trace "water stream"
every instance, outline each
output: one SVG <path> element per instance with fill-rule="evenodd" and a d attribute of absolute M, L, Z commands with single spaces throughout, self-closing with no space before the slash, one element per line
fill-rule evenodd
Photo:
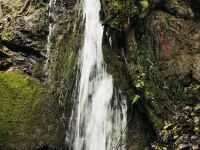
<path fill-rule="evenodd" d="M 51 52 L 52 44 L 51 39 L 54 31 L 55 25 L 53 22 L 55 15 L 54 17 L 54 12 L 56 1 L 57 0 L 49 0 L 48 8 L 49 10 L 49 33 L 47 39 L 47 48 L 46 57 L 46 61 L 44 65 L 44 68 L 43 68 L 48 79 L 49 75 L 49 63 L 51 60 Z"/>
<path fill-rule="evenodd" d="M 79 61 L 80 65 L 80 77 L 78 95 L 78 101 L 77 112 L 76 125 L 75 129 L 74 150 L 124 150 L 126 146 L 124 143 L 126 136 L 126 128 L 127 118 L 126 114 L 127 109 L 126 102 L 126 97 L 121 94 L 120 90 L 115 89 L 113 83 L 113 77 L 106 72 L 106 65 L 103 60 L 102 47 L 103 27 L 100 20 L 99 12 L 101 8 L 100 0 L 83 0 L 83 14 L 85 22 L 84 44 L 81 52 Z"/>

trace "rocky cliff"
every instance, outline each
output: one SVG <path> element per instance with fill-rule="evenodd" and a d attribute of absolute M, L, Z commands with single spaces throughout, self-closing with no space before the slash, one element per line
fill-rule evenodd
<path fill-rule="evenodd" d="M 103 44 L 104 58 L 108 66 L 108 72 L 113 75 L 116 86 L 120 88 L 128 97 L 129 102 L 128 115 L 127 140 L 127 147 L 129 150 L 152 149 L 199 149 L 200 145 L 199 137 L 200 135 L 200 105 L 200 21 L 200 2 L 195 0 L 101 0 L 102 5 L 101 18 L 104 25 L 104 35 Z M 80 4 L 76 4 L 76 0 L 57 0 L 53 18 L 49 17 L 49 11 L 48 0 L 0 0 L 0 105 L 0 149 L 19 149 L 64 148 L 65 131 L 69 130 L 68 126 L 73 105 L 74 87 L 77 74 L 77 63 L 78 52 L 82 44 L 83 28 L 84 22 L 81 15 Z M 46 52 L 49 32 L 49 22 L 54 25 L 53 34 L 49 40 L 52 44 L 51 49 L 52 51 L 48 69 L 49 73 L 46 75 L 43 67 L 47 58 Z M 48 83 L 46 81 L 48 75 Z"/>

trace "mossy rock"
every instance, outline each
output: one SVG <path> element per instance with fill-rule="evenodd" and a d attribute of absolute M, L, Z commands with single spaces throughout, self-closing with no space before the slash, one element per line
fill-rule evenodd
<path fill-rule="evenodd" d="M 131 0 L 124 1 L 122 0 L 116 0 L 110 1 L 106 0 L 102 0 L 102 10 L 104 14 L 104 21 L 108 23 L 112 28 L 119 29 L 121 24 L 124 22 L 127 22 L 128 18 L 132 18 L 133 17 L 137 14 L 139 9 L 138 10 L 138 5 Z"/>
<path fill-rule="evenodd" d="M 7 150 L 14 149 L 18 150 L 25 149 L 36 149 L 36 147 L 43 145 L 47 145 L 50 147 L 54 147 L 58 146 L 64 137 L 64 131 L 58 118 L 59 118 L 55 102 L 53 102 L 50 98 L 46 96 L 44 88 L 45 86 L 38 81 L 30 77 L 23 75 L 19 73 L 12 73 L 0 72 L 0 149 Z"/>

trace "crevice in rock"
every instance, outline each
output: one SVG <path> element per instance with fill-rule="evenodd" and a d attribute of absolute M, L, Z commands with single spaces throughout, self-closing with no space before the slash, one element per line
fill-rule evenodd
<path fill-rule="evenodd" d="M 9 69 L 12 65 L 12 63 L 8 61 L 0 61 L 0 71 L 5 71 Z"/>
<path fill-rule="evenodd" d="M 32 55 L 38 58 L 42 58 L 46 57 L 43 55 L 38 51 L 37 51 L 34 49 L 30 47 L 26 47 L 12 43 L 11 42 L 2 40 L 1 42 L 2 44 L 3 45 L 9 49 L 14 52 L 20 52 L 24 53 L 28 55 Z"/>
<path fill-rule="evenodd" d="M 199 12 L 200 6 L 200 1 L 198 0 L 194 0 L 190 2 L 192 2 L 192 5 L 191 6 L 195 16 L 195 19 L 198 19 L 196 20 L 200 19 L 200 10 Z"/>
<path fill-rule="evenodd" d="M 49 146 L 45 144 L 46 145 L 43 145 L 37 148 L 37 150 L 49 150 Z"/>
<path fill-rule="evenodd" d="M 5 59 L 9 57 L 8 55 L 0 50 L 0 60 Z"/>
<path fill-rule="evenodd" d="M 66 1 L 61 1 L 62 5 L 63 3 L 65 7 L 69 9 L 72 9 L 77 2 L 78 1 L 73 0 L 70 0 Z"/>
<path fill-rule="evenodd" d="M 129 104 L 127 105 L 130 106 L 128 110 L 128 139 L 127 143 L 129 148 L 132 149 L 144 149 L 145 146 L 148 146 L 148 143 L 150 143 L 156 139 L 156 132 L 146 113 L 147 113 L 142 103 L 140 103 L 135 105 Z M 141 143 L 142 142 L 144 147 L 139 147 L 142 146 Z M 139 142 L 140 140 L 140 143 L 136 143 Z"/>

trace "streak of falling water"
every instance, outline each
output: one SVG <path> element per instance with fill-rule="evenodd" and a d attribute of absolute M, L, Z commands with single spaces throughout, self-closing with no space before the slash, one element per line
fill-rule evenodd
<path fill-rule="evenodd" d="M 126 111 L 127 113 L 126 99 L 119 90 L 114 89 L 112 76 L 106 72 L 106 66 L 103 60 L 102 47 L 103 27 L 100 21 L 99 12 L 101 8 L 100 0 L 84 0 L 83 7 L 83 13 L 85 21 L 85 28 L 84 43 L 79 61 L 81 74 L 79 86 L 78 99 L 77 117 L 75 133 L 74 145 L 74 150 L 124 150 L 125 146 L 124 142 L 126 134 L 125 130 L 127 121 Z"/>
<path fill-rule="evenodd" d="M 50 59 L 51 55 L 51 51 L 52 45 L 51 39 L 54 31 L 55 25 L 52 21 L 53 19 L 54 21 L 54 10 L 56 2 L 56 0 L 49 0 L 49 5 L 48 3 L 49 11 L 49 21 L 50 19 L 49 28 L 49 33 L 47 39 L 47 48 L 46 57 L 46 61 L 44 65 L 44 70 L 47 77 L 49 74 L 48 65 L 49 67 L 49 62 L 51 58 Z"/>

